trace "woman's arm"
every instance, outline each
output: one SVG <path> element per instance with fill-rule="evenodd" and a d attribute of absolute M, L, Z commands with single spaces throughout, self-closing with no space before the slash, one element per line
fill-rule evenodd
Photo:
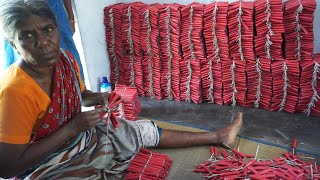
<path fill-rule="evenodd" d="M 69 22 L 73 33 L 75 32 L 75 22 L 72 6 L 72 0 L 64 0 L 64 2 L 63 0 L 64 4 L 68 17 Z"/>
<path fill-rule="evenodd" d="M 110 93 L 108 92 L 99 93 L 95 93 L 91 91 L 87 90 L 86 89 L 83 93 L 82 91 L 82 105 L 86 107 L 88 107 L 98 105 L 104 105 L 108 104 L 108 98 Z"/>
<path fill-rule="evenodd" d="M 33 144 L 11 144 L 0 142 L 0 177 L 4 178 L 8 178 L 13 177 L 21 173 L 44 160 L 44 159 L 57 150 L 69 140 L 75 136 L 79 133 L 90 129 L 100 122 L 100 108 L 92 111 L 82 112 L 71 121 L 67 124 L 58 130 L 54 133 L 48 136 Z"/>

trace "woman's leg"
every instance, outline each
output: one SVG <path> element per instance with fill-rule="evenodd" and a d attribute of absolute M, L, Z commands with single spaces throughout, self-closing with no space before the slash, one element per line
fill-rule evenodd
<path fill-rule="evenodd" d="M 158 146 L 156 147 L 163 148 L 178 148 L 194 146 L 209 145 L 226 145 L 231 147 L 234 145 L 235 139 L 238 133 L 242 126 L 243 121 L 242 118 L 243 114 L 239 112 L 233 122 L 224 128 L 213 132 L 194 132 L 182 131 L 163 129 Z"/>

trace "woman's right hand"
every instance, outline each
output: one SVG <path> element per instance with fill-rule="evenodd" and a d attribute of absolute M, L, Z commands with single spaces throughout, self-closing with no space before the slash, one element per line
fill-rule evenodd
<path fill-rule="evenodd" d="M 92 128 L 100 122 L 101 122 L 100 113 L 105 109 L 103 106 L 102 108 L 98 108 L 93 110 L 79 113 L 75 118 L 73 118 L 69 124 L 72 131 L 74 131 L 75 134 L 88 130 Z"/>

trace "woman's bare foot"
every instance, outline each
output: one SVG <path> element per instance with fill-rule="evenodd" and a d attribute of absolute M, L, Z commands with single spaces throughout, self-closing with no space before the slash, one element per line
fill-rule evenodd
<path fill-rule="evenodd" d="M 233 147 L 235 142 L 236 137 L 240 130 L 242 126 L 243 122 L 243 113 L 241 112 L 240 111 L 234 119 L 233 122 L 226 127 L 217 131 L 216 134 L 217 138 L 219 142 L 222 146 L 231 147 Z"/>
<path fill-rule="evenodd" d="M 233 122 L 224 128 L 217 131 L 211 132 L 199 132 L 179 131 L 175 130 L 163 129 L 162 135 L 161 135 L 159 143 L 157 147 L 164 148 L 178 148 L 195 146 L 206 145 L 221 145 L 228 146 L 232 147 L 235 143 L 235 139 L 238 133 L 242 126 L 242 113 L 238 113 L 236 118 L 235 118 Z"/>

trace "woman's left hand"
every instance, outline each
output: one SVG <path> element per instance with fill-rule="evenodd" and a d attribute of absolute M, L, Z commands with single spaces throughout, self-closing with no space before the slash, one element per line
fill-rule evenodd
<path fill-rule="evenodd" d="M 108 106 L 109 103 L 108 100 L 110 93 L 111 92 L 95 93 L 88 90 L 87 90 L 82 93 L 82 105 L 86 107 L 95 106 L 97 105 Z"/>
<path fill-rule="evenodd" d="M 106 108 L 109 104 L 109 100 L 110 92 L 103 92 L 98 94 L 100 94 L 99 103 L 99 105 L 106 106 Z"/>

